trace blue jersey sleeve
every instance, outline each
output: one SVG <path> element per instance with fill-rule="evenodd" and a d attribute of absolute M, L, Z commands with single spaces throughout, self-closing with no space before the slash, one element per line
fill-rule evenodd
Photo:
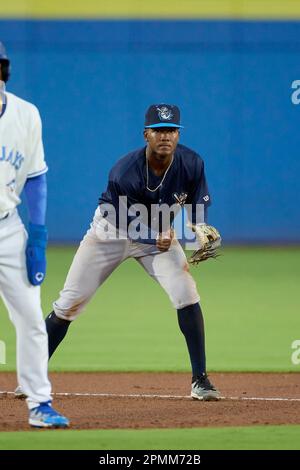
<path fill-rule="evenodd" d="M 47 186 L 46 173 L 35 177 L 28 178 L 25 184 L 24 188 L 26 196 L 30 222 L 34 224 L 44 225 L 46 216 L 47 196 Z"/>

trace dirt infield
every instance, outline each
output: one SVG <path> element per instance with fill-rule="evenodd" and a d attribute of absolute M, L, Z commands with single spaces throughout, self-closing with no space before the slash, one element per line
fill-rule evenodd
<path fill-rule="evenodd" d="M 181 373 L 51 373 L 54 394 L 58 393 L 54 398 L 54 406 L 71 419 L 72 429 L 159 428 L 225 426 L 281 424 L 300 424 L 300 374 L 227 373 L 211 374 L 210 379 L 221 392 L 223 399 L 218 402 L 202 402 L 193 400 L 188 397 L 190 390 L 190 375 Z M 27 409 L 24 401 L 13 397 L 13 393 L 0 393 L 0 412 L 1 416 L 0 431 L 27 430 Z M 0 373 L 0 391 L 12 392 L 16 385 L 16 377 L 14 373 Z M 63 392 L 70 393 L 65 396 L 58 394 Z"/>

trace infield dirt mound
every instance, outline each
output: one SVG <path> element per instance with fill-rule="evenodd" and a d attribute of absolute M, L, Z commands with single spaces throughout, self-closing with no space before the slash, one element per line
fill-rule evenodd
<path fill-rule="evenodd" d="M 54 397 L 54 406 L 71 420 L 72 429 L 154 428 L 201 427 L 279 424 L 300 424 L 300 374 L 246 373 L 225 373 L 211 374 L 210 379 L 225 398 L 218 402 L 201 402 L 187 398 L 190 392 L 190 374 L 180 373 L 66 373 L 50 373 L 54 393 L 68 392 L 72 395 Z M 1 393 L 0 397 L 1 431 L 25 430 L 30 429 L 27 423 L 27 408 L 24 400 L 15 399 L 12 394 Z M 0 390 L 12 392 L 16 385 L 16 375 L 12 373 L 0 373 Z M 288 398 L 297 400 L 265 400 L 265 398 Z M 87 396 L 76 396 L 71 393 L 85 393 Z M 92 394 L 106 394 L 109 396 L 88 396 Z M 142 395 L 158 395 L 158 397 L 146 397 Z M 139 395 L 134 397 L 126 395 Z M 233 400 L 229 397 L 238 398 Z"/>

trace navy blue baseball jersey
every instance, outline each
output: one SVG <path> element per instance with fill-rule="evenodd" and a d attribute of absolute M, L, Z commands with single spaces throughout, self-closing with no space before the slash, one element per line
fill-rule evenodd
<path fill-rule="evenodd" d="M 119 208 L 119 196 L 126 196 L 128 208 L 135 204 L 143 204 L 151 214 L 151 205 L 160 205 L 165 204 L 172 206 L 178 202 L 178 198 L 183 196 L 185 204 L 190 204 L 192 207 L 192 222 L 195 223 L 196 209 L 196 204 L 202 204 L 206 210 L 211 203 L 204 170 L 204 162 L 196 152 L 181 144 L 178 144 L 175 151 L 173 161 L 164 180 L 162 185 L 155 191 L 150 191 L 147 187 L 146 147 L 134 151 L 119 160 L 110 171 L 108 185 L 106 190 L 99 199 L 100 207 L 104 204 L 112 204 L 116 211 L 118 218 Z M 159 186 L 164 176 L 156 176 L 149 167 L 148 171 L 149 175 L 148 188 L 153 189 Z M 128 221 L 132 219 L 129 216 Z M 150 218 L 148 222 L 150 225 Z"/>

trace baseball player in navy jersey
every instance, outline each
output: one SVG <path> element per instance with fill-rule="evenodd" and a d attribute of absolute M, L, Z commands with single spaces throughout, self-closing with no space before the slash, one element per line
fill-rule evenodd
<path fill-rule="evenodd" d="M 220 394 L 207 378 L 205 351 L 204 324 L 196 284 L 188 268 L 187 258 L 172 228 L 174 213 L 169 213 L 168 217 L 158 223 L 161 208 L 173 206 L 180 208 L 185 204 L 190 205 L 190 224 L 204 238 L 210 229 L 203 220 L 197 221 L 197 208 L 199 204 L 205 211 L 211 202 L 206 182 L 203 160 L 196 152 L 178 143 L 180 124 L 180 113 L 177 106 L 165 104 L 150 105 L 146 115 L 144 130 L 145 146 L 128 154 L 117 162 L 111 170 L 107 188 L 100 198 L 100 202 L 90 227 L 82 241 L 74 258 L 63 289 L 53 305 L 54 309 L 46 319 L 50 357 L 63 339 L 71 322 L 77 318 L 96 291 L 114 270 L 126 259 L 134 257 L 150 276 L 159 283 L 166 292 L 172 304 L 177 311 L 179 326 L 186 340 L 192 368 L 192 385 L 191 396 L 196 399 L 205 400 L 218 400 Z M 139 219 L 139 231 L 135 222 L 136 213 L 144 212 L 143 217 Z M 214 256 L 214 250 L 209 250 L 207 257 Z M 124 205 L 127 210 L 124 218 Z"/>
<path fill-rule="evenodd" d="M 45 223 L 47 186 L 46 179 L 47 166 L 45 162 L 41 132 L 41 122 L 38 110 L 35 106 L 6 91 L 5 86 L 10 74 L 10 63 L 3 45 L 0 42 L 0 295 L 9 313 L 10 318 L 16 329 L 17 343 L 17 369 L 18 383 L 26 395 L 29 412 L 29 424 L 35 427 L 66 427 L 69 421 L 51 407 L 51 387 L 47 376 L 48 362 L 48 350 L 47 335 L 41 308 L 40 293 L 40 285 L 44 280 L 46 268 L 46 259 L 45 254 L 47 238 Z M 29 214 L 28 235 L 26 232 L 16 208 L 21 201 L 20 194 L 25 190 Z"/>

